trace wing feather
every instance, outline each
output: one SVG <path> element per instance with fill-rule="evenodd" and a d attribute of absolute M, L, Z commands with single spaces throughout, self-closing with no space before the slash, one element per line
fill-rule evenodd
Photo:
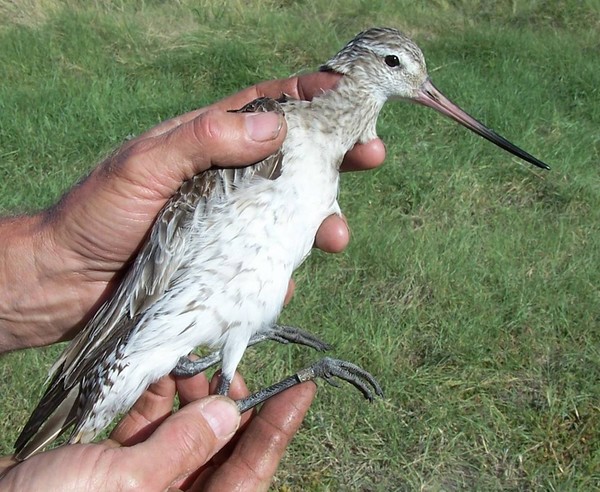
<path fill-rule="evenodd" d="M 224 199 L 236 188 L 248 185 L 254 178 L 276 179 L 280 175 L 283 158 L 282 151 L 278 152 L 249 167 L 234 169 L 212 169 L 197 175 L 183 183 L 174 196 L 169 199 L 159 214 L 146 241 L 113 296 L 104 303 L 85 327 L 64 351 L 48 373 L 50 382 L 43 397 L 24 428 L 15 445 L 17 459 L 23 460 L 44 447 L 65 431 L 79 416 L 75 414 L 79 403 L 81 384 L 86 376 L 92 373 L 95 367 L 127 340 L 141 316 L 169 287 L 174 275 L 181 265 L 182 254 L 195 217 L 202 217 L 209 201 Z M 237 111 L 244 112 L 282 110 L 276 101 L 261 97 Z"/>

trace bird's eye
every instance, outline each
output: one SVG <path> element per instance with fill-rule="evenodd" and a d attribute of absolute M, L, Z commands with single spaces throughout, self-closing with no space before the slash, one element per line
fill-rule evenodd
<path fill-rule="evenodd" d="M 400 61 L 396 55 L 388 55 L 386 56 L 385 56 L 384 60 L 387 65 L 391 67 L 396 67 L 400 65 Z"/>

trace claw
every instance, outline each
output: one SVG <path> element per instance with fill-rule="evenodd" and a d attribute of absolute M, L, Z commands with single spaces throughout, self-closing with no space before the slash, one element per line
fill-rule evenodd
<path fill-rule="evenodd" d="M 378 396 L 383 396 L 383 390 L 375 378 L 369 373 L 355 364 L 345 361 L 327 357 L 311 366 L 312 380 L 319 376 L 331 385 L 334 377 L 344 380 L 355 386 L 364 396 L 364 397 L 370 401 L 374 399 L 373 392 Z M 307 377 L 303 373 L 298 373 L 298 377 Z"/>
<path fill-rule="evenodd" d="M 346 361 L 326 357 L 291 376 L 267 388 L 236 402 L 241 413 L 246 411 L 287 389 L 303 382 L 320 378 L 336 388 L 340 386 L 336 378 L 349 382 L 360 391 L 367 400 L 372 401 L 375 395 L 383 397 L 383 389 L 372 375 L 358 366 Z"/>
<path fill-rule="evenodd" d="M 334 387 L 339 388 L 342 386 L 332 377 L 330 376 L 324 376 L 323 378 L 325 382 Z"/>
<path fill-rule="evenodd" d="M 319 351 L 327 351 L 332 347 L 330 345 L 308 332 L 296 327 L 285 325 L 274 325 L 264 332 L 261 335 L 263 339 L 270 339 L 285 344 L 291 343 L 304 345 Z"/>

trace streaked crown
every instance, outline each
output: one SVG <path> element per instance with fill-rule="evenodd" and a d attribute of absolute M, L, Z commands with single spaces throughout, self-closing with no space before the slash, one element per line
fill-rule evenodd
<path fill-rule="evenodd" d="M 415 96 L 418 89 L 428 77 L 424 57 L 419 47 L 409 38 L 394 28 L 371 28 L 360 33 L 332 58 L 321 67 L 321 71 L 331 71 L 346 75 L 367 87 L 377 95 L 385 99 L 394 98 L 411 98 Z"/>

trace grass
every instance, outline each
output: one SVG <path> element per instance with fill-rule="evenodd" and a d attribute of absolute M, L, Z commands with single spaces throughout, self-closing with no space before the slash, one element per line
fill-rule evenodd
<path fill-rule="evenodd" d="M 378 377 L 386 389 L 386 399 L 367 406 L 357 394 L 321 387 L 317 400 L 282 464 L 273 486 L 280 490 L 591 490 L 600 487 L 600 268 L 600 122 L 598 50 L 600 39 L 600 10 L 595 0 L 477 2 L 473 0 L 280 2 L 216 2 L 94 2 L 42 0 L 17 3 L 0 0 L 0 211 L 37 210 L 53 202 L 123 139 L 178 113 L 203 105 L 260 80 L 313 69 L 362 28 L 373 25 L 393 25 L 412 35 L 424 50 L 433 80 L 447 95 L 509 139 L 553 165 L 550 173 L 535 170 L 428 110 L 399 103 L 386 106 L 378 127 L 389 151 L 386 165 L 373 172 L 343 176 L 340 202 L 352 227 L 353 241 L 343 255 L 316 254 L 297 273 L 298 292 L 282 321 L 311 329 L 335 344 L 334 355 L 360 363 Z M 58 347 L 11 354 L 0 359 L 0 452 L 8 453 L 39 392 Z M 256 387 L 314 360 L 316 355 L 296 348 L 265 346 L 249 352 L 241 368 Z"/>

